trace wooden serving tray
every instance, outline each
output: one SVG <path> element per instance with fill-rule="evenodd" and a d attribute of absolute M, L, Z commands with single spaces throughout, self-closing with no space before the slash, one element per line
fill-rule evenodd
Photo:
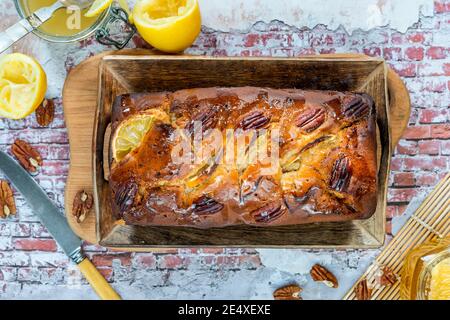
<path fill-rule="evenodd" d="M 213 243 L 204 242 L 204 238 L 218 237 L 214 228 L 198 236 L 198 230 L 183 228 L 161 231 L 160 228 L 123 226 L 114 232 L 114 236 L 108 238 L 103 234 L 101 244 L 110 247 L 118 247 L 122 250 L 149 250 L 156 246 L 161 245 L 165 247 L 204 245 L 223 246 L 257 246 L 334 247 L 358 247 L 362 248 L 377 247 L 383 244 L 385 216 L 384 218 L 385 192 L 381 194 L 382 202 L 377 214 L 371 219 L 364 221 L 355 221 L 346 226 L 340 223 L 334 224 L 306 225 L 290 230 L 285 227 L 274 229 L 270 232 L 260 229 L 246 230 L 244 225 L 226 230 L 235 236 L 230 240 Z M 92 243 L 97 243 L 97 232 L 95 215 L 91 214 L 82 224 L 78 224 L 70 214 L 73 197 L 78 190 L 84 189 L 89 192 L 93 192 L 92 143 L 92 135 L 94 124 L 94 116 L 97 109 L 98 87 L 93 85 L 98 83 L 98 66 L 103 57 L 113 54 L 110 52 L 93 57 L 82 63 L 69 74 L 63 92 L 63 101 L 70 142 L 71 164 L 66 189 L 66 205 L 69 224 L 80 237 Z M 332 55 L 309 57 L 289 60 L 317 62 L 333 65 L 336 60 L 341 60 L 341 72 L 350 70 L 355 66 L 371 65 L 372 71 L 365 67 L 353 68 L 359 80 L 355 77 L 354 86 L 345 88 L 345 83 L 341 83 L 341 87 L 334 89 L 351 90 L 361 89 L 372 94 L 377 90 L 384 91 L 383 87 L 371 86 L 372 78 L 382 75 L 384 79 L 384 65 L 382 61 L 364 56 L 352 55 Z M 390 99 L 393 103 L 389 115 L 385 112 L 381 127 L 384 145 L 389 146 L 389 138 L 388 117 L 393 131 L 393 140 L 395 145 L 407 124 L 409 116 L 409 97 L 402 81 L 389 69 L 387 81 L 389 87 Z M 118 95 L 121 90 L 130 91 L 130 83 L 125 80 L 133 66 L 123 57 L 106 57 L 102 71 L 114 80 L 112 86 Z M 251 233 L 258 237 L 262 237 L 272 241 L 276 233 L 282 232 L 285 239 L 293 237 L 298 241 L 281 242 L 275 241 L 250 243 L 241 241 L 244 232 Z M 384 165 L 382 165 L 383 175 L 380 180 L 382 190 L 386 189 L 387 164 L 390 157 L 390 148 L 383 148 Z M 158 57 L 158 60 L 192 60 L 201 63 L 211 58 L 201 57 L 167 57 Z M 114 54 L 141 55 L 149 55 L 157 53 L 145 50 L 125 50 Z M 258 60 L 279 64 L 284 60 L 267 58 Z M 238 59 L 218 58 L 215 61 L 235 61 Z M 256 83 L 253 77 L 250 84 L 263 86 L 261 82 Z M 115 63 L 121 67 L 115 69 L 107 62 Z M 340 240 L 336 241 L 336 234 L 343 235 Z M 134 79 L 135 86 L 139 87 L 139 80 Z M 171 242 L 166 239 L 178 239 L 179 242 Z M 153 74 L 153 81 L 158 78 L 159 74 Z M 227 69 L 222 73 L 229 75 L 231 71 Z M 299 86 L 298 80 L 297 85 L 288 82 L 288 86 Z M 378 101 L 378 104 L 387 105 L 384 101 Z M 329 75 L 331 70 L 321 70 Z M 239 85 L 248 84 L 243 79 Z M 157 89 L 165 89 L 159 83 Z M 311 241 L 320 237 L 322 241 Z M 141 90 L 149 89 L 141 86 Z M 222 80 L 221 85 L 225 85 Z"/>

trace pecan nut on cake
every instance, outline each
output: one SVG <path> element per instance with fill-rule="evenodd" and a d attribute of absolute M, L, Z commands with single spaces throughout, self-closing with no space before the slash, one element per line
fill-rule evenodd
<path fill-rule="evenodd" d="M 184 226 L 204 228 L 244 224 L 259 226 L 268 226 L 351 220 L 368 218 L 375 212 L 377 198 L 377 160 L 376 111 L 373 99 L 365 93 L 241 87 L 237 88 L 209 88 L 189 89 L 171 92 L 128 94 L 117 97 L 113 106 L 112 118 L 110 191 L 112 210 L 116 217 L 131 225 Z"/>

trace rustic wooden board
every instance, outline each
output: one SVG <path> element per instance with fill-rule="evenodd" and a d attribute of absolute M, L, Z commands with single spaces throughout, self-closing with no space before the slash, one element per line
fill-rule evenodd
<path fill-rule="evenodd" d="M 90 58 L 72 70 L 66 81 L 63 94 L 63 101 L 70 142 L 71 164 L 66 189 L 66 204 L 68 221 L 75 232 L 82 238 L 92 243 L 97 243 L 95 223 L 95 215 L 91 214 L 81 225 L 76 223 L 75 219 L 70 214 L 73 197 L 78 190 L 83 189 L 89 192 L 93 192 L 92 175 L 92 138 L 94 122 L 94 117 L 97 105 L 98 93 L 98 67 L 101 60 L 104 56 L 113 54 L 138 55 L 158 54 L 157 52 L 142 50 L 126 50 L 118 52 L 107 52 Z M 389 71 L 388 81 L 390 90 L 391 108 L 390 113 L 392 133 L 394 143 L 396 144 L 408 122 L 410 106 L 408 94 L 402 82 L 393 72 Z M 352 55 L 326 55 L 315 58 L 328 59 L 344 58 L 357 61 L 365 58 L 364 56 L 351 54 Z M 120 248 L 123 250 L 136 248 Z"/>

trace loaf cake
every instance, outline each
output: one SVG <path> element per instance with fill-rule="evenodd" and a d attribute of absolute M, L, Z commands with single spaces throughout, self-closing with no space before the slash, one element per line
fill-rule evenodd
<path fill-rule="evenodd" d="M 377 200 L 377 159 L 376 110 L 373 98 L 364 93 L 247 87 L 233 88 L 210 88 L 188 89 L 172 92 L 127 94 L 117 97 L 113 103 L 109 186 L 112 210 L 117 219 L 131 225 L 178 226 L 205 228 L 244 224 L 264 227 L 319 222 L 329 222 L 368 218 L 375 212 Z M 140 127 L 142 137 L 136 147 L 121 154 L 115 149 L 120 129 L 139 117 L 150 120 Z M 263 141 L 266 148 L 262 157 L 257 156 Z"/>

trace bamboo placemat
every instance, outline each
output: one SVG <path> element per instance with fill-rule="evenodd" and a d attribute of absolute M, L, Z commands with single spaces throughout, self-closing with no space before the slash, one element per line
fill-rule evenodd
<path fill-rule="evenodd" d="M 367 279 L 368 286 L 373 288 L 371 300 L 396 300 L 400 299 L 399 281 L 391 286 L 380 286 L 377 279 L 383 267 L 388 266 L 395 274 L 399 275 L 405 258 L 409 249 L 421 244 L 434 238 L 444 238 L 449 234 L 450 228 L 450 174 L 448 174 L 435 188 L 429 196 L 424 201 L 398 233 L 380 254 L 375 261 L 349 291 L 343 299 L 346 300 L 356 300 L 354 289 L 360 280 Z"/>

